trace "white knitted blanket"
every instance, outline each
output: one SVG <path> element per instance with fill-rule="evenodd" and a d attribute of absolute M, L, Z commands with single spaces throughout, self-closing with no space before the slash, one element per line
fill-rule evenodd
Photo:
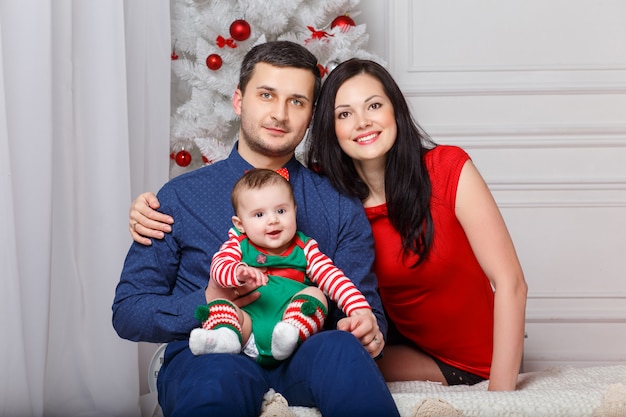
<path fill-rule="evenodd" d="M 511 392 L 487 392 L 487 381 L 471 386 L 455 386 L 449 387 L 434 383 L 416 381 L 388 383 L 402 417 L 414 416 L 416 406 L 425 399 L 439 399 L 446 402 L 463 415 L 467 417 L 593 417 L 626 417 L 626 365 L 581 368 L 565 367 L 557 367 L 543 371 L 520 374 L 518 381 L 518 390 Z M 319 411 L 313 408 L 289 407 L 297 417 L 321 417 Z M 445 416 L 455 414 L 421 414 L 417 415 Z"/>

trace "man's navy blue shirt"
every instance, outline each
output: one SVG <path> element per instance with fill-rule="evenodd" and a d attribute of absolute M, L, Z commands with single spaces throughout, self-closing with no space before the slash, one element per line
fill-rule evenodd
<path fill-rule="evenodd" d="M 113 306 L 113 325 L 120 336 L 130 340 L 162 343 L 188 338 L 190 331 L 200 324 L 193 316 L 197 306 L 206 304 L 205 289 L 208 282 L 210 266 L 213 255 L 228 237 L 233 211 L 230 196 L 234 184 L 246 171 L 254 168 L 240 156 L 236 144 L 228 159 L 174 178 L 164 185 L 157 195 L 161 205 L 159 210 L 175 218 L 171 233 L 166 233 L 164 239 L 153 239 L 151 247 L 134 242 L 128 252 L 116 291 Z M 296 201 L 298 229 L 317 240 L 320 250 L 330 257 L 354 283 L 365 296 L 372 307 L 381 331 L 385 334 L 387 327 L 372 268 L 374 250 L 372 233 L 360 201 L 341 194 L 326 180 L 303 166 L 293 157 L 286 165 Z M 337 320 L 344 315 L 335 307 L 327 323 L 335 328 Z"/>

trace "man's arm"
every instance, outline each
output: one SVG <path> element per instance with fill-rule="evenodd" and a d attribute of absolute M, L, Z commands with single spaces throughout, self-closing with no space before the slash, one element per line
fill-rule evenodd
<path fill-rule="evenodd" d="M 236 299 L 235 304 L 241 307 L 259 298 L 257 292 L 238 298 L 238 294 L 246 294 L 255 289 L 257 285 L 247 284 L 238 288 L 239 292 L 221 287 L 209 278 L 211 259 L 221 244 L 219 230 L 227 230 L 230 223 L 231 206 L 227 198 L 224 204 L 204 201 L 192 207 L 185 203 L 188 196 L 180 192 L 187 187 L 175 188 L 167 184 L 159 192 L 158 198 L 161 202 L 161 211 L 169 213 L 180 221 L 172 224 L 172 231 L 160 239 L 154 239 L 149 247 L 136 242 L 131 247 L 127 255 L 116 292 L 113 307 L 113 325 L 120 336 L 133 341 L 167 342 L 188 337 L 189 332 L 200 324 L 194 317 L 195 308 L 217 298 Z M 206 234 L 201 230 L 206 227 Z"/>
<path fill-rule="evenodd" d="M 150 246 L 144 246 L 135 242 L 129 250 L 115 294 L 113 306 L 113 325 L 120 337 L 135 341 L 143 341 L 159 343 L 169 342 L 173 340 L 186 338 L 191 330 L 199 325 L 193 314 L 197 306 L 205 303 L 205 289 L 201 287 L 193 288 L 191 282 L 186 283 L 191 287 L 186 293 L 176 289 L 177 269 L 178 264 L 175 250 L 170 250 L 166 241 L 156 241 Z"/>
<path fill-rule="evenodd" d="M 181 245 L 190 245 L 187 241 L 182 242 L 185 220 L 191 220 L 189 213 L 182 211 L 177 190 L 168 183 L 159 191 L 158 198 L 161 203 L 161 210 L 181 219 L 162 240 L 153 240 L 152 245 L 147 246 L 134 242 L 131 246 L 125 260 L 115 294 L 113 306 L 113 326 L 121 337 L 130 340 L 162 343 L 186 338 L 191 330 L 200 324 L 194 317 L 195 308 L 199 305 L 206 303 L 205 288 L 209 279 L 210 258 L 206 259 L 199 252 L 204 247 L 196 247 L 197 257 L 189 263 L 191 250 L 185 248 Z M 183 264 L 183 255 L 188 260 Z"/>

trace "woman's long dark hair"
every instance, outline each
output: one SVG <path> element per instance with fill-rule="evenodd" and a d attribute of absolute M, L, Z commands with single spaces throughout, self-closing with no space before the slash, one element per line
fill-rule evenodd
<path fill-rule="evenodd" d="M 369 194 L 369 189 L 359 176 L 351 159 L 340 147 L 335 131 L 335 100 L 337 92 L 344 82 L 360 74 L 369 74 L 380 81 L 393 106 L 397 129 L 397 139 L 387 155 L 385 170 L 385 190 L 388 214 L 391 223 L 401 236 L 404 258 L 411 254 L 418 255 L 418 260 L 411 267 L 415 267 L 425 260 L 432 245 L 434 227 L 430 210 L 431 184 L 429 176 L 423 161 L 425 153 L 436 145 L 423 131 L 414 119 L 405 98 L 397 84 L 389 72 L 376 62 L 354 58 L 342 63 L 333 70 L 323 84 L 317 104 L 307 145 L 306 163 L 309 167 L 328 177 L 334 186 L 343 193 L 365 200 Z"/>

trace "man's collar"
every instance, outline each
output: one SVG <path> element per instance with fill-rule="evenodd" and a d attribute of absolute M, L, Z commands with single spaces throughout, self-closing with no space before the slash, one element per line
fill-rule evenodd
<path fill-rule="evenodd" d="M 236 141 L 234 145 L 228 158 L 229 165 L 234 172 L 238 172 L 242 173 L 248 170 L 255 168 L 240 155 L 238 151 L 238 141 Z M 284 166 L 288 169 L 291 178 L 294 178 L 294 175 L 302 168 L 302 164 L 297 160 L 294 154 Z"/>

